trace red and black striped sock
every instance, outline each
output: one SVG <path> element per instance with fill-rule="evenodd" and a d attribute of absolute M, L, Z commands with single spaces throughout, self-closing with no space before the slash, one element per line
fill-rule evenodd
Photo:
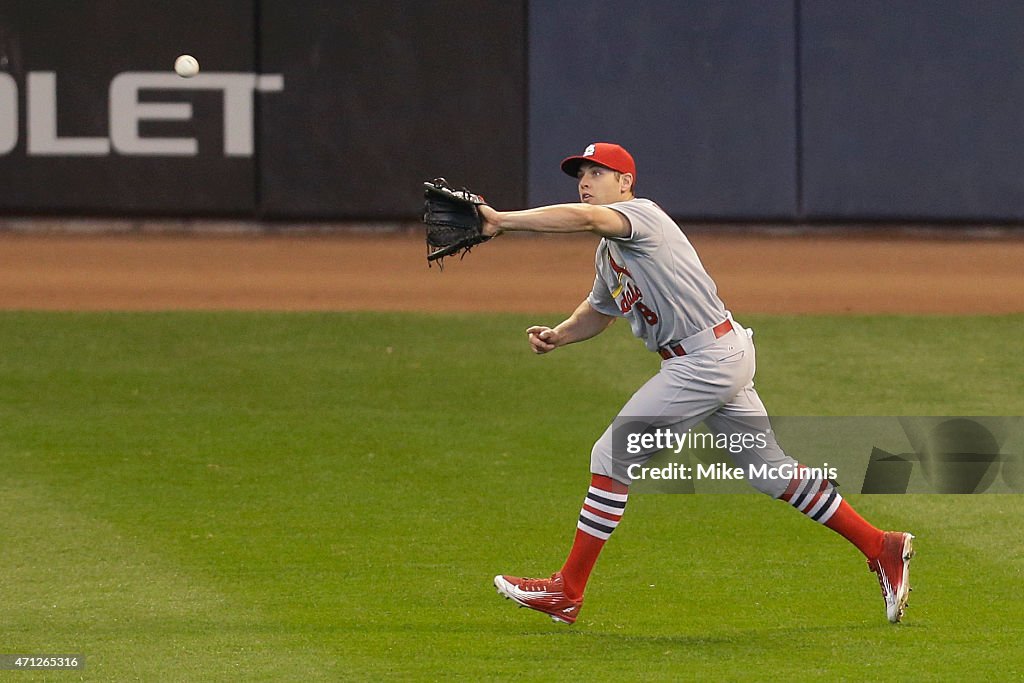
<path fill-rule="evenodd" d="M 851 542 L 869 559 L 876 557 L 881 551 L 885 533 L 866 521 L 844 500 L 831 480 L 811 476 L 807 467 L 801 466 L 780 498 L 808 517 L 835 531 Z"/>
<path fill-rule="evenodd" d="M 603 475 L 593 474 L 590 486 L 582 507 L 572 548 L 561 571 L 567 595 L 574 599 L 582 596 L 591 572 L 605 543 L 619 523 L 624 512 L 628 496 L 628 486 Z"/>

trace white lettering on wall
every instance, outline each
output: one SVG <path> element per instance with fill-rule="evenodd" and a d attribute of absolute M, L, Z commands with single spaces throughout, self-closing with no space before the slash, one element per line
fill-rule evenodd
<path fill-rule="evenodd" d="M 281 92 L 284 87 L 283 75 L 224 72 L 204 72 L 192 79 L 183 79 L 172 73 L 148 72 L 123 72 L 113 77 L 109 89 L 109 137 L 60 137 L 58 121 L 58 86 L 56 72 L 29 72 L 26 81 L 27 154 L 31 156 L 106 156 L 114 152 L 124 155 L 153 156 L 195 156 L 199 154 L 199 143 L 195 137 L 143 137 L 140 132 L 140 123 L 144 121 L 191 121 L 193 116 L 192 104 L 187 102 L 158 102 L 148 95 L 143 102 L 139 96 L 142 91 L 218 91 L 222 92 L 223 154 L 229 157 L 250 157 L 254 151 L 254 102 L 256 92 Z M 8 154 L 16 147 L 18 139 L 18 87 L 10 74 L 0 73 L 0 155 Z"/>

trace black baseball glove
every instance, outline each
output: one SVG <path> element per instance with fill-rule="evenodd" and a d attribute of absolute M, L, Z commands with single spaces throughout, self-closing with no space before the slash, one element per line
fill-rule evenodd
<path fill-rule="evenodd" d="M 448 256 L 461 252 L 463 256 L 474 246 L 491 238 L 482 234 L 482 221 L 477 206 L 485 203 L 483 198 L 464 189 L 457 190 L 449 185 L 445 179 L 438 178 L 432 181 L 424 183 L 424 210 L 423 221 L 426 226 L 426 241 L 428 249 L 427 262 L 439 261 Z"/>

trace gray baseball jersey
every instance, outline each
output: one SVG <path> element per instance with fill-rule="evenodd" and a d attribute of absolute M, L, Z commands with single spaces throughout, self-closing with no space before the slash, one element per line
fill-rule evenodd
<path fill-rule="evenodd" d="M 755 354 L 750 331 L 734 322 L 731 331 L 720 338 L 706 337 L 703 344 L 681 357 L 670 357 L 663 361 L 660 371 L 633 395 L 592 449 L 591 470 L 629 485 L 628 464 L 642 464 L 656 451 L 653 447 L 629 456 L 615 446 L 616 426 L 646 424 L 650 429 L 669 427 L 680 435 L 703 421 L 713 434 L 736 435 L 763 434 L 761 441 L 730 454 L 737 466 L 798 464 L 780 448 L 771 431 L 766 411 L 753 385 Z M 632 228 L 629 238 L 602 238 L 595 255 L 596 278 L 587 302 L 602 314 L 629 318 L 633 332 L 652 351 L 704 332 L 731 317 L 718 296 L 717 289 L 685 235 L 669 216 L 649 199 L 634 199 L 606 205 L 628 217 Z M 776 479 L 748 479 L 755 488 L 778 498 L 790 482 Z"/>
<path fill-rule="evenodd" d="M 604 238 L 598 245 L 595 258 L 596 276 L 588 301 L 595 310 L 607 315 L 629 318 L 633 333 L 652 351 L 689 337 L 726 319 L 727 313 L 718 295 L 716 286 L 704 268 L 696 252 L 676 223 L 652 200 L 636 198 L 627 201 L 606 205 L 627 217 L 632 227 L 631 236 L 624 238 Z"/>

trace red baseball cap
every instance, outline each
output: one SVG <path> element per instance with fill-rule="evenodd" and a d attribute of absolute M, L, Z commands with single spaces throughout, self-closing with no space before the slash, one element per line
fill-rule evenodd
<path fill-rule="evenodd" d="M 590 161 L 621 173 L 631 173 L 636 180 L 636 171 L 634 159 L 629 152 L 618 144 L 599 142 L 588 145 L 582 155 L 568 157 L 561 162 L 561 169 L 567 174 L 575 178 L 583 161 Z"/>

